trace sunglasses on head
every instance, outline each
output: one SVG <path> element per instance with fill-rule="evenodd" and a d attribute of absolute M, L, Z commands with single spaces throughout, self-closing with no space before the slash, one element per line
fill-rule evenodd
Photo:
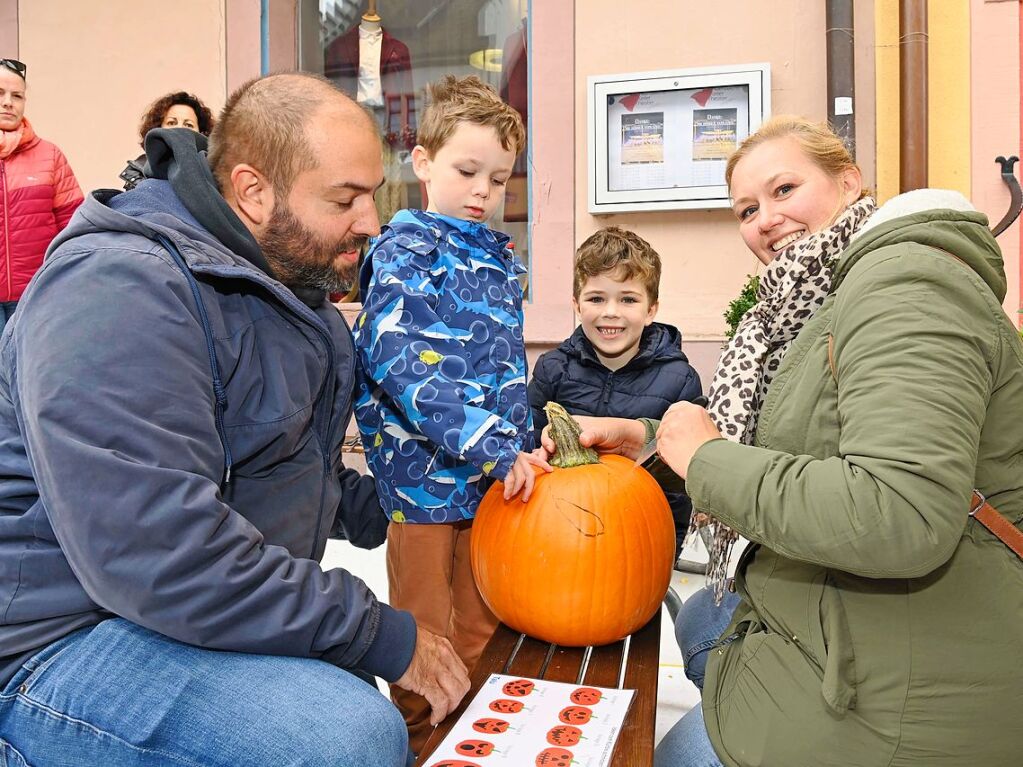
<path fill-rule="evenodd" d="M 0 66 L 1 66 L 17 74 L 24 79 L 26 78 L 27 66 L 23 62 L 10 58 L 0 58 Z"/>

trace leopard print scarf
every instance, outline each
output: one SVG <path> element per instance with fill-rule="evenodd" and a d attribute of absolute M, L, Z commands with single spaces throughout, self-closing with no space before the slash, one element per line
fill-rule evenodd
<path fill-rule="evenodd" d="M 857 201 L 844 211 L 831 227 L 797 242 L 777 256 L 766 268 L 759 281 L 758 301 L 742 318 L 734 335 L 722 353 L 709 390 L 708 412 L 725 438 L 746 444 L 753 444 L 759 412 L 769 387 L 791 342 L 822 304 L 830 290 L 834 263 L 848 245 L 852 236 L 877 208 L 870 197 Z M 707 576 L 718 604 L 723 596 L 731 552 L 738 535 L 722 523 L 711 518 Z M 695 513 L 688 535 L 697 528 Z"/>

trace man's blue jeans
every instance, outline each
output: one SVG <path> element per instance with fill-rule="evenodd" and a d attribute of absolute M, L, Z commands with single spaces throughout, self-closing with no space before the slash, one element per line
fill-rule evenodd
<path fill-rule="evenodd" d="M 718 641 L 729 624 L 740 597 L 727 591 L 720 606 L 715 605 L 712 589 L 702 589 L 685 602 L 680 610 L 675 623 L 676 638 L 682 653 L 686 676 L 702 691 L 709 651 Z M 654 761 L 655 767 L 723 767 L 709 742 L 701 706 L 697 705 L 682 717 L 663 738 L 657 747 Z"/>
<path fill-rule="evenodd" d="M 408 758 L 405 725 L 396 709 L 378 690 L 349 673 L 319 660 L 211 651 L 183 644 L 120 619 L 111 619 L 58 640 L 30 659 L 0 694 L 0 765 L 23 767 L 141 766 L 240 767 L 247 765 L 313 765 L 405 767 Z"/>

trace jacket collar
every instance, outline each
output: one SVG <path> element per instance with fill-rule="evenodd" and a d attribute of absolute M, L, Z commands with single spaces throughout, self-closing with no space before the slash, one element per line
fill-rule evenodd
<path fill-rule="evenodd" d="M 831 291 L 837 290 L 852 268 L 865 256 L 881 248 L 897 245 L 918 245 L 950 253 L 975 272 L 990 288 L 999 302 L 1004 301 L 1007 285 L 1001 252 L 988 226 L 988 219 L 957 192 L 946 190 L 924 189 L 900 195 L 888 201 L 870 217 L 836 263 Z"/>
<path fill-rule="evenodd" d="M 453 230 L 470 239 L 481 248 L 496 255 L 508 255 L 510 251 L 508 246 L 511 239 L 507 234 L 491 229 L 484 223 L 469 221 L 436 213 L 407 209 L 397 211 L 388 226 L 403 225 L 426 226 L 433 230 L 435 236 L 441 238 Z"/>
<path fill-rule="evenodd" d="M 29 120 L 25 117 L 22 118 L 22 136 L 16 151 L 21 151 L 37 140 L 37 135 Z"/>
<path fill-rule="evenodd" d="M 251 262 L 230 250 L 195 219 L 170 187 L 169 182 L 152 179 L 144 182 L 129 193 L 115 190 L 99 190 L 88 195 L 68 226 L 53 239 L 48 254 L 64 243 L 79 236 L 96 233 L 113 234 L 133 234 L 155 241 L 157 234 L 165 236 L 175 244 L 189 269 L 194 273 L 230 279 L 239 279 L 258 284 L 304 317 L 316 317 L 316 313 L 289 288 L 255 267 Z"/>
<path fill-rule="evenodd" d="M 645 367 L 655 360 L 680 359 L 687 360 L 681 349 L 681 334 L 674 326 L 653 322 L 644 329 L 636 356 L 623 366 L 619 371 L 627 370 L 633 367 Z M 581 326 L 577 326 L 571 336 L 558 348 L 567 355 L 573 356 L 586 363 L 604 367 L 593 346 L 585 334 Z"/>

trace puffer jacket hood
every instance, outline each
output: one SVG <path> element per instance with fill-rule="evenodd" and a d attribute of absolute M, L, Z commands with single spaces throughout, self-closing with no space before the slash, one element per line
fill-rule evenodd
<path fill-rule="evenodd" d="M 253 265 L 270 276 L 275 276 L 254 238 L 228 204 L 219 190 L 206 159 L 208 143 L 206 136 L 191 130 L 161 128 L 150 131 L 145 138 L 148 175 L 153 178 L 167 180 L 188 211 L 229 250 L 243 257 Z"/>
<path fill-rule="evenodd" d="M 91 233 L 117 231 L 136 234 L 152 239 L 159 234 L 178 240 L 193 239 L 209 246 L 205 253 L 206 262 L 219 261 L 222 266 L 246 267 L 272 278 L 273 274 L 255 240 L 220 194 L 206 162 L 206 137 L 193 131 L 177 129 L 156 129 L 147 134 L 146 143 L 150 179 L 141 183 L 129 194 L 122 194 L 117 190 L 99 190 L 92 193 L 82 211 L 52 243 L 51 251 L 73 238 Z M 185 253 L 195 256 L 195 248 L 186 248 Z"/>
<path fill-rule="evenodd" d="M 659 364 L 674 360 L 680 360 L 688 363 L 688 359 L 681 349 L 682 335 L 680 330 L 674 326 L 657 322 L 653 322 L 644 329 L 640 343 L 640 348 L 635 357 L 621 369 L 648 367 L 652 364 Z M 596 354 L 592 344 L 586 337 L 581 327 L 577 327 L 573 334 L 559 346 L 559 350 L 582 361 L 603 366 Z"/>
<path fill-rule="evenodd" d="M 637 355 L 619 370 L 611 371 L 601 363 L 591 343 L 586 337 L 581 326 L 557 348 L 541 355 L 534 367 L 529 385 L 529 396 L 536 439 L 548 423 L 542 407 L 549 401 L 556 401 L 574 415 L 660 418 L 670 405 L 679 401 L 691 401 L 702 394 L 701 380 L 681 348 L 682 334 L 675 326 L 654 322 L 644 329 Z"/>

